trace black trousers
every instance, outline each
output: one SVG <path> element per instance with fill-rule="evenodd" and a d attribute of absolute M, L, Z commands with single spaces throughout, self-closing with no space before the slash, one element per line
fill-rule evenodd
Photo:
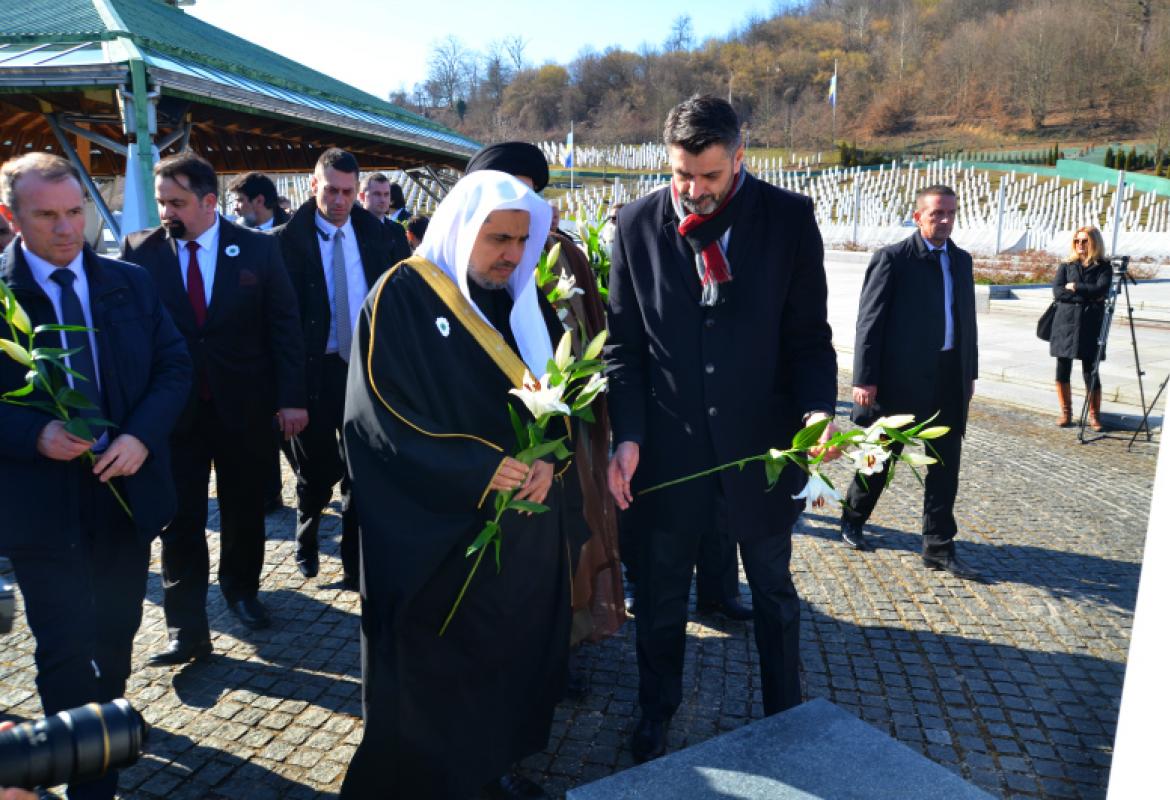
<path fill-rule="evenodd" d="M 340 549 L 344 575 L 357 578 L 359 574 L 358 522 L 351 495 L 351 483 L 345 459 L 342 431 L 348 366 L 337 354 L 324 355 L 322 366 L 322 387 L 318 402 L 309 409 L 309 424 L 291 443 L 292 462 L 297 476 L 297 544 L 298 556 L 303 552 L 317 553 L 318 547 L 318 532 L 322 512 L 331 499 L 334 485 L 340 482 L 342 513 L 342 535 Z"/>
<path fill-rule="evenodd" d="M 716 477 L 706 477 L 664 491 L 650 513 L 638 513 L 636 604 L 637 654 L 640 680 L 639 699 L 643 714 L 649 719 L 668 720 L 681 703 L 688 600 L 691 580 L 704 534 L 715 529 L 727 537 L 724 515 L 719 512 L 721 500 Z M 790 529 L 739 544 L 753 600 L 755 637 L 760 658 L 764 712 L 772 715 L 801 703 L 799 675 L 799 599 L 790 575 L 791 533 Z"/>
<path fill-rule="evenodd" d="M 931 442 L 939 460 L 926 468 L 922 523 L 923 553 L 934 556 L 953 555 L 957 526 L 953 511 L 958 488 L 963 429 L 965 422 L 969 387 L 963 384 L 957 350 L 941 352 L 934 395 L 939 416 L 931 425 L 947 425 L 952 432 Z M 885 472 L 868 477 L 864 483 L 859 475 L 855 476 L 847 494 L 843 520 L 861 527 L 868 520 L 886 486 Z M 899 443 L 890 448 L 896 454 L 903 450 Z M 908 470 L 908 465 L 899 465 L 898 470 Z"/>
<path fill-rule="evenodd" d="M 82 533 L 81 542 L 50 553 L 10 556 L 23 599 L 28 623 L 36 641 L 37 687 L 46 716 L 93 702 L 106 702 L 122 696 L 130 673 L 133 639 L 140 625 L 149 564 L 149 545 L 140 539 L 129 517 L 116 504 L 108 487 L 82 476 L 76 504 Z M 113 798 L 118 777 L 115 771 L 94 782 L 69 786 L 69 798 L 102 799 Z"/>
<path fill-rule="evenodd" d="M 189 429 L 172 434 L 172 470 L 178 496 L 177 514 L 162 536 L 162 563 L 165 617 L 172 636 L 184 643 L 205 640 L 209 634 L 206 605 L 209 577 L 209 557 L 206 533 L 208 514 L 208 488 L 211 465 L 215 465 L 220 522 L 220 555 L 218 578 L 221 591 L 229 603 L 257 596 L 265 551 L 264 493 L 271 441 L 270 421 L 258 421 L 242 430 L 225 426 L 211 400 L 198 403 L 194 424 Z"/>
<path fill-rule="evenodd" d="M 739 598 L 737 544 L 727 531 L 726 525 L 720 524 L 701 535 L 695 580 L 697 606 L 716 606 Z"/>

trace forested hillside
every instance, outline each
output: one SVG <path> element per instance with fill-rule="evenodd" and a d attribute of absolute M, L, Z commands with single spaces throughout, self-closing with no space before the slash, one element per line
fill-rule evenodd
<path fill-rule="evenodd" d="M 564 64 L 532 65 L 525 57 L 526 41 L 522 36 L 492 43 L 479 53 L 451 36 L 434 46 L 426 83 L 391 96 L 394 101 L 437 118 L 483 140 L 560 138 L 574 120 L 579 140 L 606 143 L 656 140 L 666 111 L 681 98 L 701 90 L 729 97 L 750 125 L 753 142 L 782 147 L 817 148 L 829 145 L 832 124 L 827 92 L 836 61 L 839 79 L 836 136 L 866 145 L 937 140 L 949 146 L 981 147 L 1023 139 L 1090 139 L 1142 136 L 1164 150 L 1170 138 L 1170 0 L 813 0 L 798 7 L 783 7 L 768 18 L 748 19 L 728 38 L 697 41 L 689 16 L 676 17 L 666 42 L 634 52 L 617 49 L 581 53 Z"/>

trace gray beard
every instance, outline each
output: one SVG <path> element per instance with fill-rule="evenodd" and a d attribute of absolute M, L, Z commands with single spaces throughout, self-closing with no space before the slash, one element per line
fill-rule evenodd
<path fill-rule="evenodd" d="M 507 287 L 507 280 L 500 282 L 496 282 L 471 270 L 468 270 L 468 278 L 474 283 L 481 288 L 492 291 L 504 289 Z"/>

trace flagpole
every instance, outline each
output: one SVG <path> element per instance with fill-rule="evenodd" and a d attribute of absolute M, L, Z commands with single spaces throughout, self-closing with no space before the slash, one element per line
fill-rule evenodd
<path fill-rule="evenodd" d="M 834 67 L 833 84 L 832 107 L 831 138 L 831 145 L 836 146 L 835 129 L 837 98 L 838 87 L 837 80 L 837 72 L 838 62 L 835 58 Z"/>

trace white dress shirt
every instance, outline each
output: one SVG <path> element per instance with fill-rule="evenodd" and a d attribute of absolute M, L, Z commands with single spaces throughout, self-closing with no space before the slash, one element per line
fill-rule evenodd
<path fill-rule="evenodd" d="M 333 260 L 334 234 L 340 229 L 343 234 L 342 242 L 346 268 L 349 310 L 349 320 L 345 320 L 353 332 L 360 314 L 360 310 L 369 290 L 366 280 L 356 236 L 350 218 L 339 228 L 325 219 L 318 212 L 315 216 L 317 227 L 321 234 L 318 238 L 328 299 L 328 305 L 330 312 L 330 323 L 325 352 L 330 355 L 338 352 L 336 325 L 333 315 L 335 291 L 332 267 Z"/>
<path fill-rule="evenodd" d="M 194 240 L 199 246 L 198 254 L 198 263 L 203 282 L 205 306 L 210 307 L 216 268 L 220 223 L 219 215 L 217 213 L 214 223 Z M 181 279 L 186 290 L 187 280 L 189 261 L 189 254 L 186 240 L 177 240 L 179 255 Z"/>

